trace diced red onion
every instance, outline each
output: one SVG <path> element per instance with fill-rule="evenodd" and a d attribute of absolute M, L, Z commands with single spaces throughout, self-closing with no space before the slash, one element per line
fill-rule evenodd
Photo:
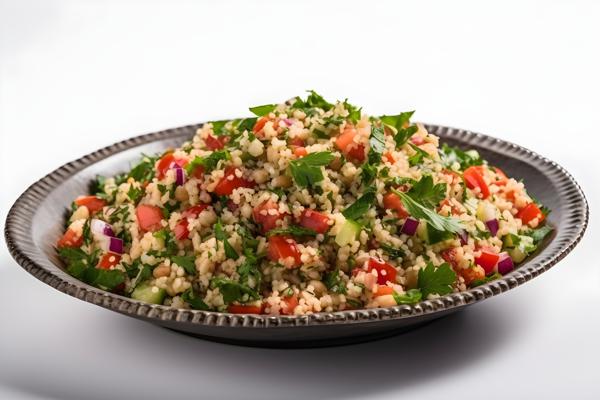
<path fill-rule="evenodd" d="M 492 236 L 496 236 L 497 233 L 499 229 L 499 223 L 497 219 L 493 219 L 486 221 L 486 223 L 485 223 Z"/>
<path fill-rule="evenodd" d="M 114 237 L 110 237 L 109 242 L 108 250 L 113 253 L 118 254 L 122 254 L 123 252 L 123 240 L 119 238 Z"/>
<path fill-rule="evenodd" d="M 404 223 L 402 227 L 401 232 L 410 236 L 414 235 L 419 225 L 419 221 L 410 217 L 408 217 Z"/>
<path fill-rule="evenodd" d="M 459 239 L 462 246 L 469 244 L 468 243 L 468 234 L 466 230 L 461 230 L 461 231 L 457 233 Z"/>
<path fill-rule="evenodd" d="M 176 184 L 179 186 L 183 185 L 185 182 L 185 174 L 183 168 L 182 168 L 178 166 L 176 168 L 175 166 Z"/>
<path fill-rule="evenodd" d="M 94 233 L 104 235 L 109 237 L 113 237 L 114 236 L 114 232 L 112 228 L 109 224 L 104 221 L 97 219 L 92 219 L 90 225 L 90 230 Z"/>
<path fill-rule="evenodd" d="M 498 272 L 502 275 L 504 275 L 508 273 L 514 269 L 514 264 L 512 258 L 506 253 L 501 253 L 500 256 L 500 260 L 498 261 L 497 268 Z"/>
<path fill-rule="evenodd" d="M 286 118 L 283 120 L 285 124 L 289 127 L 289 126 L 293 125 L 294 121 L 295 120 L 288 118 Z"/>

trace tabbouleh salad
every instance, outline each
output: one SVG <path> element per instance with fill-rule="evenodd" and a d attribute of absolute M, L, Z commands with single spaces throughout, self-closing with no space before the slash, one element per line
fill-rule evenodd
<path fill-rule="evenodd" d="M 111 178 L 98 177 L 93 194 L 75 198 L 64 234 L 56 246 L 70 274 L 91 285 L 145 302 L 176 307 L 236 313 L 301 315 L 310 313 L 411 304 L 480 285 L 510 272 L 536 248 L 552 229 L 543 223 L 548 211 L 527 193 L 524 184 L 483 160 L 476 151 L 444 146 L 419 123 L 411 123 L 412 112 L 372 117 L 347 101 L 330 103 L 312 90 L 305 98 L 297 97 L 282 104 L 270 104 L 249 108 L 255 117 L 205 123 L 188 143 L 156 155 L 145 155 L 129 172 Z"/>

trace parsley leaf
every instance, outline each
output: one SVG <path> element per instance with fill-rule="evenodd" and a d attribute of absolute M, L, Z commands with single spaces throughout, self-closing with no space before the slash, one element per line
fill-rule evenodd
<path fill-rule="evenodd" d="M 272 229 L 267 233 L 267 237 L 275 235 L 282 235 L 303 236 L 311 236 L 313 237 L 317 235 L 317 232 L 312 229 L 291 225 L 293 226 Z"/>
<path fill-rule="evenodd" d="M 497 272 L 493 274 L 482 279 L 472 281 L 470 285 L 468 286 L 472 287 L 476 287 L 484 284 L 502 277 L 502 275 Z"/>
<path fill-rule="evenodd" d="M 218 288 L 223 298 L 223 301 L 227 304 L 235 301 L 242 302 L 246 302 L 252 299 L 257 300 L 261 298 L 257 291 L 248 286 L 224 277 L 215 277 L 211 279 L 210 287 L 214 288 Z"/>
<path fill-rule="evenodd" d="M 289 165 L 291 174 L 298 186 L 303 187 L 313 186 L 324 179 L 322 171 L 320 167 L 327 165 L 332 161 L 334 157 L 330 151 L 320 152 L 312 153 L 298 159 L 290 161 Z"/>
<path fill-rule="evenodd" d="M 409 165 L 412 166 L 417 165 L 422 163 L 424 158 L 430 158 L 430 154 L 426 152 L 417 146 L 412 143 L 408 143 L 413 149 L 416 153 L 413 156 L 409 157 Z"/>
<path fill-rule="evenodd" d="M 173 256 L 172 255 L 171 260 L 173 262 L 184 269 L 189 275 L 196 275 L 197 273 L 196 267 L 195 264 L 195 257 L 193 256 Z"/>
<path fill-rule="evenodd" d="M 323 280 L 323 282 L 328 289 L 331 293 L 345 294 L 347 291 L 345 283 L 341 277 L 339 269 L 336 269 L 326 274 Z"/>
<path fill-rule="evenodd" d="M 398 131 L 394 136 L 394 140 L 396 144 L 396 147 L 399 148 L 405 144 L 411 136 L 412 136 L 418 131 L 418 127 L 414 125 L 406 128 L 402 128 L 398 129 Z"/>
<path fill-rule="evenodd" d="M 251 107 L 248 109 L 257 116 L 261 117 L 268 114 L 274 110 L 276 108 L 277 104 L 268 104 L 259 106 Z"/>
<path fill-rule="evenodd" d="M 372 207 L 375 202 L 376 198 L 375 191 L 374 189 L 369 189 L 359 198 L 352 204 L 345 209 L 342 213 L 347 219 L 355 220 L 359 218 L 364 214 Z"/>
<path fill-rule="evenodd" d="M 401 295 L 394 291 L 393 295 L 394 299 L 398 305 L 405 304 L 413 304 L 419 302 L 422 298 L 422 292 L 418 289 L 410 289 L 405 293 Z"/>
<path fill-rule="evenodd" d="M 253 117 L 254 118 L 250 118 L 242 119 L 237 126 L 237 129 L 241 132 L 247 131 L 252 132 L 252 130 L 255 124 L 256 124 L 257 118 Z"/>
<path fill-rule="evenodd" d="M 454 163 L 458 163 L 460 166 L 460 170 L 464 170 L 471 166 L 482 165 L 483 161 L 480 156 L 478 152 L 474 150 L 464 151 L 456 147 L 452 147 L 444 143 L 440 151 L 441 161 L 446 167 L 451 167 Z"/>
<path fill-rule="evenodd" d="M 446 189 L 447 185 L 445 183 L 433 184 L 433 179 L 431 175 L 425 175 L 420 180 L 413 184 L 412 188 L 406 193 L 411 197 L 418 200 L 422 205 L 428 208 L 434 208 L 438 206 L 439 202 L 445 198 Z"/>
<path fill-rule="evenodd" d="M 309 107 L 319 108 L 325 111 L 327 111 L 333 108 L 333 104 L 332 104 L 328 102 L 320 95 L 313 90 L 309 90 L 311 91 L 307 91 L 310 93 L 305 102 L 305 104 Z"/>
<path fill-rule="evenodd" d="M 132 183 L 127 193 L 127 195 L 131 201 L 135 204 L 137 204 L 137 203 L 143 195 L 144 194 L 144 190 L 140 188 L 136 188 Z"/>
<path fill-rule="evenodd" d="M 528 237 L 529 235 L 533 240 L 534 244 L 536 244 L 536 245 L 540 242 L 549 234 L 553 231 L 553 228 L 552 228 L 547 225 L 545 225 L 528 233 Z"/>
<path fill-rule="evenodd" d="M 192 174 L 196 168 L 200 166 L 204 168 L 205 173 L 209 172 L 215 169 L 221 160 L 230 160 L 231 156 L 227 150 L 220 150 L 212 152 L 209 156 L 204 157 L 196 156 L 185 168 L 188 175 Z"/>
<path fill-rule="evenodd" d="M 349 99 L 345 99 L 343 103 L 344 108 L 349 112 L 347 113 L 349 113 L 347 118 L 354 124 L 355 124 L 360 120 L 362 107 L 358 108 L 347 101 Z"/>
<path fill-rule="evenodd" d="M 403 204 L 412 217 L 426 220 L 429 225 L 436 230 L 454 233 L 460 232 L 463 228 L 459 220 L 451 217 L 445 217 L 438 214 L 434 211 L 426 207 L 415 200 L 412 197 L 405 193 L 392 189 L 392 191 L 400 197 Z"/>
<path fill-rule="evenodd" d="M 389 116 L 385 115 L 378 117 L 382 122 L 387 125 L 394 128 L 397 131 L 404 128 L 409 123 L 411 118 L 415 111 L 410 111 L 408 112 L 403 112 L 397 115 L 391 115 Z"/>
<path fill-rule="evenodd" d="M 205 311 L 211 309 L 194 291 L 191 287 L 185 291 L 181 296 L 182 300 L 189 304 L 191 308 Z"/>
<path fill-rule="evenodd" d="M 381 249 L 391 257 L 394 258 L 401 258 L 405 256 L 405 254 L 403 250 L 398 248 L 395 248 L 390 245 L 384 243 L 380 243 L 379 245 Z"/>
<path fill-rule="evenodd" d="M 115 269 L 111 270 L 96 268 L 92 267 L 85 270 L 82 275 L 82 280 L 87 283 L 105 290 L 113 290 L 118 286 L 125 281 L 125 274 L 123 271 Z"/>
<path fill-rule="evenodd" d="M 236 260 L 240 257 L 236 251 L 229 242 L 228 238 L 224 230 L 219 218 L 214 226 L 215 238 L 223 243 L 226 257 L 232 259 Z"/>
<path fill-rule="evenodd" d="M 151 181 L 154 176 L 154 166 L 156 161 L 158 157 L 154 157 L 143 155 L 142 161 L 132 168 L 128 175 L 128 178 L 132 178 L 138 182 L 142 182 Z"/>
<path fill-rule="evenodd" d="M 418 271 L 418 286 L 421 291 L 423 298 L 427 298 L 429 294 L 435 294 L 444 295 L 452 292 L 452 285 L 456 279 L 456 274 L 450 267 L 448 263 L 444 263 L 436 268 L 430 261 L 425 268 Z"/>
<path fill-rule="evenodd" d="M 226 133 L 225 130 L 225 125 L 230 121 L 228 120 L 221 120 L 219 121 L 214 121 L 210 122 L 214 134 L 218 136 L 220 136 Z"/>
<path fill-rule="evenodd" d="M 262 280 L 262 273 L 258 265 L 260 256 L 255 255 L 253 250 L 249 248 L 244 250 L 245 261 L 238 267 L 237 271 L 239 275 L 239 281 L 240 283 L 257 288 L 260 288 Z M 250 285 L 252 279 L 253 284 Z"/>

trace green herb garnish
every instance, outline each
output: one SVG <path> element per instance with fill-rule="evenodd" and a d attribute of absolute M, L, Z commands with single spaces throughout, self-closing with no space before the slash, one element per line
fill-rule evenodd
<path fill-rule="evenodd" d="M 290 161 L 289 166 L 291 175 L 298 186 L 303 187 L 313 186 L 324 179 L 321 167 L 327 165 L 332 161 L 334 157 L 331 152 L 325 151 L 321 152 L 312 153 L 298 159 Z"/>

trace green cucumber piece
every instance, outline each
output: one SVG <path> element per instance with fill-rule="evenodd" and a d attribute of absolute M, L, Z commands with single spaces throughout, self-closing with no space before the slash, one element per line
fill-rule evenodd
<path fill-rule="evenodd" d="M 151 285 L 147 281 L 137 286 L 131 294 L 131 298 L 145 302 L 153 304 L 162 304 L 166 294 L 165 290 Z"/>
<path fill-rule="evenodd" d="M 335 241 L 339 246 L 343 246 L 349 244 L 354 241 L 357 237 L 361 230 L 361 225 L 356 222 L 352 220 L 347 219 L 344 224 L 340 230 L 335 237 Z"/>

